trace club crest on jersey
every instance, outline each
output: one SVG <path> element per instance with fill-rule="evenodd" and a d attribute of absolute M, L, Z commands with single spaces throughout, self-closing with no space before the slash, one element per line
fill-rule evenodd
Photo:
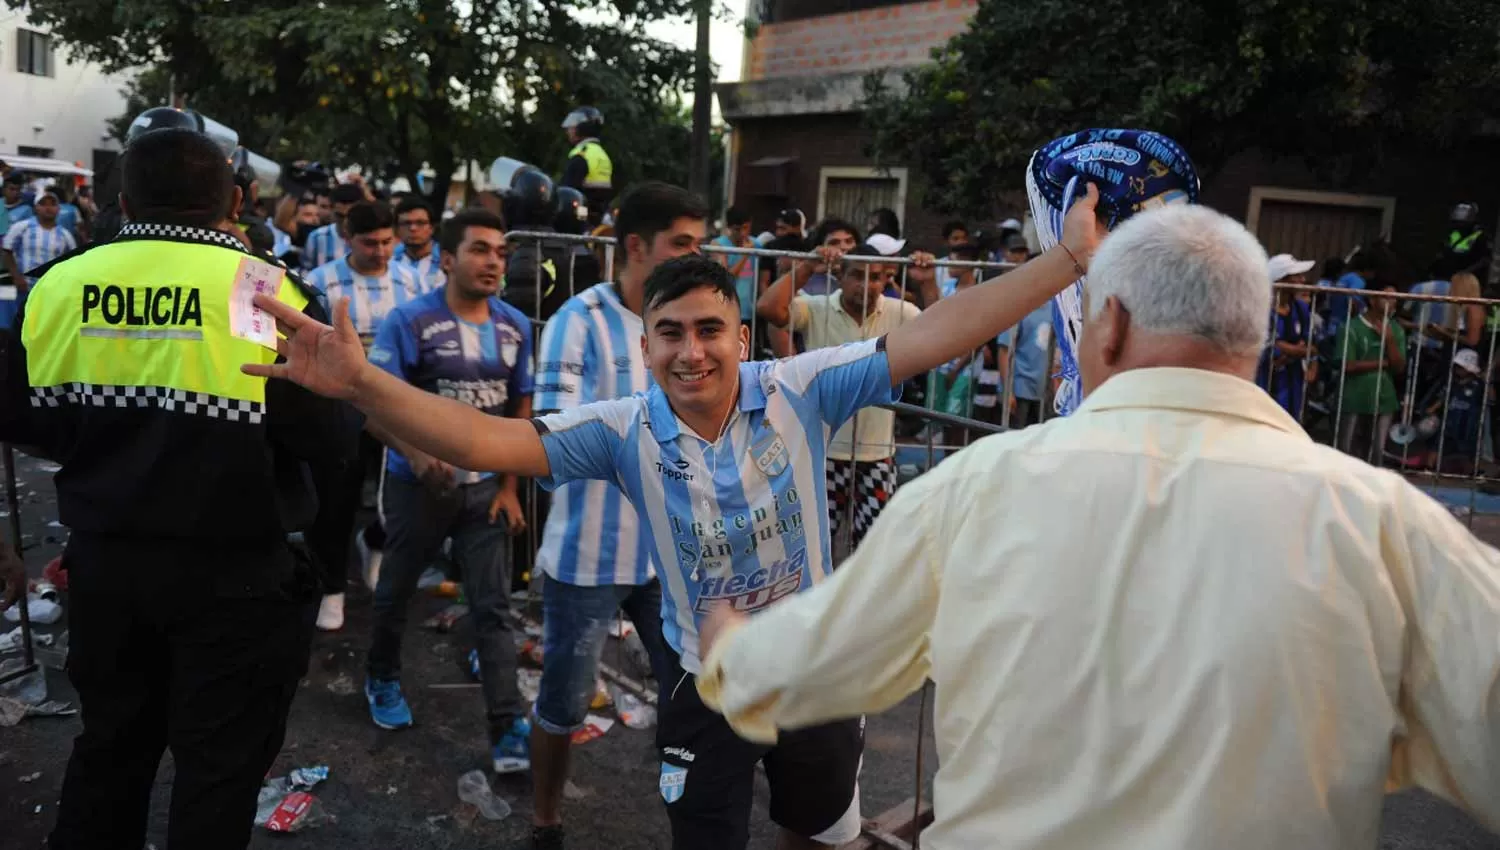
<path fill-rule="evenodd" d="M 768 426 L 752 443 L 750 452 L 758 469 L 769 478 L 773 478 L 786 471 L 790 464 L 789 452 L 783 439 L 773 428 Z"/>
<path fill-rule="evenodd" d="M 661 796 L 668 805 L 674 803 L 684 795 L 686 778 L 689 770 L 684 767 L 663 763 L 661 767 L 659 786 Z"/>

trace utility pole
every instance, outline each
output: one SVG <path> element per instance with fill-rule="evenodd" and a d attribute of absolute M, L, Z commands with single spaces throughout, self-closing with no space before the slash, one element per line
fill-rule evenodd
<path fill-rule="evenodd" d="M 712 81 L 709 43 L 712 4 L 713 0 L 697 0 L 695 13 L 697 28 L 695 60 L 693 114 L 690 157 L 689 189 L 706 200 L 709 191 L 711 158 L 709 148 L 712 95 L 711 87 Z"/>

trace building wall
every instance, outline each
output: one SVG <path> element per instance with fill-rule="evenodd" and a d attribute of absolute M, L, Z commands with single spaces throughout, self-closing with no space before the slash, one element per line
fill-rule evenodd
<path fill-rule="evenodd" d="M 1480 223 L 1493 235 L 1500 217 L 1500 140 L 1484 140 L 1456 150 L 1393 152 L 1383 167 L 1336 187 L 1318 177 L 1298 158 L 1270 158 L 1252 150 L 1235 156 L 1204 180 L 1203 203 L 1243 222 L 1248 216 L 1252 189 L 1260 187 L 1340 193 L 1391 198 L 1395 203 L 1390 235 L 1393 249 L 1406 261 L 1407 268 L 1397 273 L 1401 285 L 1423 276 L 1426 266 L 1437 254 L 1446 236 L 1448 216 L 1454 204 L 1468 200 L 1480 204 Z"/>
<path fill-rule="evenodd" d="M 126 99 L 121 92 L 128 79 L 122 76 L 106 76 L 94 65 L 69 62 L 64 50 L 54 44 L 53 76 L 38 76 L 18 72 L 18 29 L 29 27 L 23 14 L 0 9 L 0 159 L 6 154 L 16 154 L 20 146 L 54 149 L 53 157 L 92 168 L 95 149 L 118 149 L 118 143 L 103 138 L 107 133 L 106 121 L 119 115 L 125 108 Z"/>
<path fill-rule="evenodd" d="M 743 80 L 886 69 L 925 63 L 932 48 L 943 44 L 964 29 L 977 6 L 977 0 L 926 0 L 922 2 L 895 3 L 871 9 L 774 22 L 764 25 L 751 43 L 749 59 L 743 74 Z M 840 8 L 837 2 L 822 5 Z"/>
<path fill-rule="evenodd" d="M 809 228 L 817 222 L 820 180 L 824 168 L 874 167 L 875 163 L 864 155 L 865 132 L 854 115 L 806 115 L 792 118 L 780 117 L 740 121 L 736 126 L 740 172 L 736 184 L 734 203 L 751 214 L 755 232 L 770 229 L 778 212 L 785 207 L 801 208 L 809 219 Z M 920 185 L 908 182 L 904 209 L 898 210 L 904 235 L 914 240 L 916 245 L 930 247 L 938 245 L 944 217 L 924 212 L 919 208 Z M 757 194 L 756 187 L 766 182 L 747 175 L 748 164 L 766 158 L 796 156 L 787 173 L 787 194 Z M 865 222 L 855 220 L 854 224 L 864 230 Z"/>

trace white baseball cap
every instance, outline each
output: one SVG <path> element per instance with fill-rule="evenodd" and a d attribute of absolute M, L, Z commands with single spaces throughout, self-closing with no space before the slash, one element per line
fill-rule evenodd
<path fill-rule="evenodd" d="M 1268 262 L 1268 270 L 1271 282 L 1275 283 L 1295 274 L 1305 273 L 1316 265 L 1316 260 L 1298 260 L 1290 254 L 1279 254 L 1270 258 Z"/>
<path fill-rule="evenodd" d="M 1458 350 L 1453 359 L 1453 365 L 1461 368 L 1473 375 L 1477 375 L 1481 373 L 1480 362 L 1477 353 L 1472 349 L 1465 349 Z"/>
<path fill-rule="evenodd" d="M 868 237 L 865 242 L 884 256 L 896 256 L 904 249 L 907 240 L 899 240 L 881 232 Z"/>

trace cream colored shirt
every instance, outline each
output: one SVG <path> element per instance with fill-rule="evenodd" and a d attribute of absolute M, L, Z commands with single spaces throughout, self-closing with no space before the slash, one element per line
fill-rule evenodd
<path fill-rule="evenodd" d="M 922 312 L 916 305 L 886 296 L 880 298 L 875 310 L 861 322 L 844 310 L 839 291 L 823 295 L 800 294 L 790 304 L 790 329 L 802 333 L 806 349 L 828 348 L 881 336 L 916 318 Z M 863 408 L 838 430 L 830 444 L 827 457 L 838 460 L 874 461 L 892 458 L 895 453 L 894 434 L 895 414 L 884 408 Z"/>
<path fill-rule="evenodd" d="M 769 741 L 776 731 L 889 708 L 930 678 L 936 682 L 936 820 L 921 842 L 928 850 L 1144 848 L 1375 848 L 1386 786 L 1420 785 L 1455 801 L 1495 830 L 1500 819 L 1500 553 L 1475 539 L 1448 511 L 1402 479 L 1313 442 L 1262 390 L 1238 378 L 1195 370 L 1153 369 L 1118 374 L 1092 394 L 1072 417 L 984 439 L 897 492 L 855 554 L 824 584 L 766 610 L 714 644 L 698 687 L 744 736 Z"/>

